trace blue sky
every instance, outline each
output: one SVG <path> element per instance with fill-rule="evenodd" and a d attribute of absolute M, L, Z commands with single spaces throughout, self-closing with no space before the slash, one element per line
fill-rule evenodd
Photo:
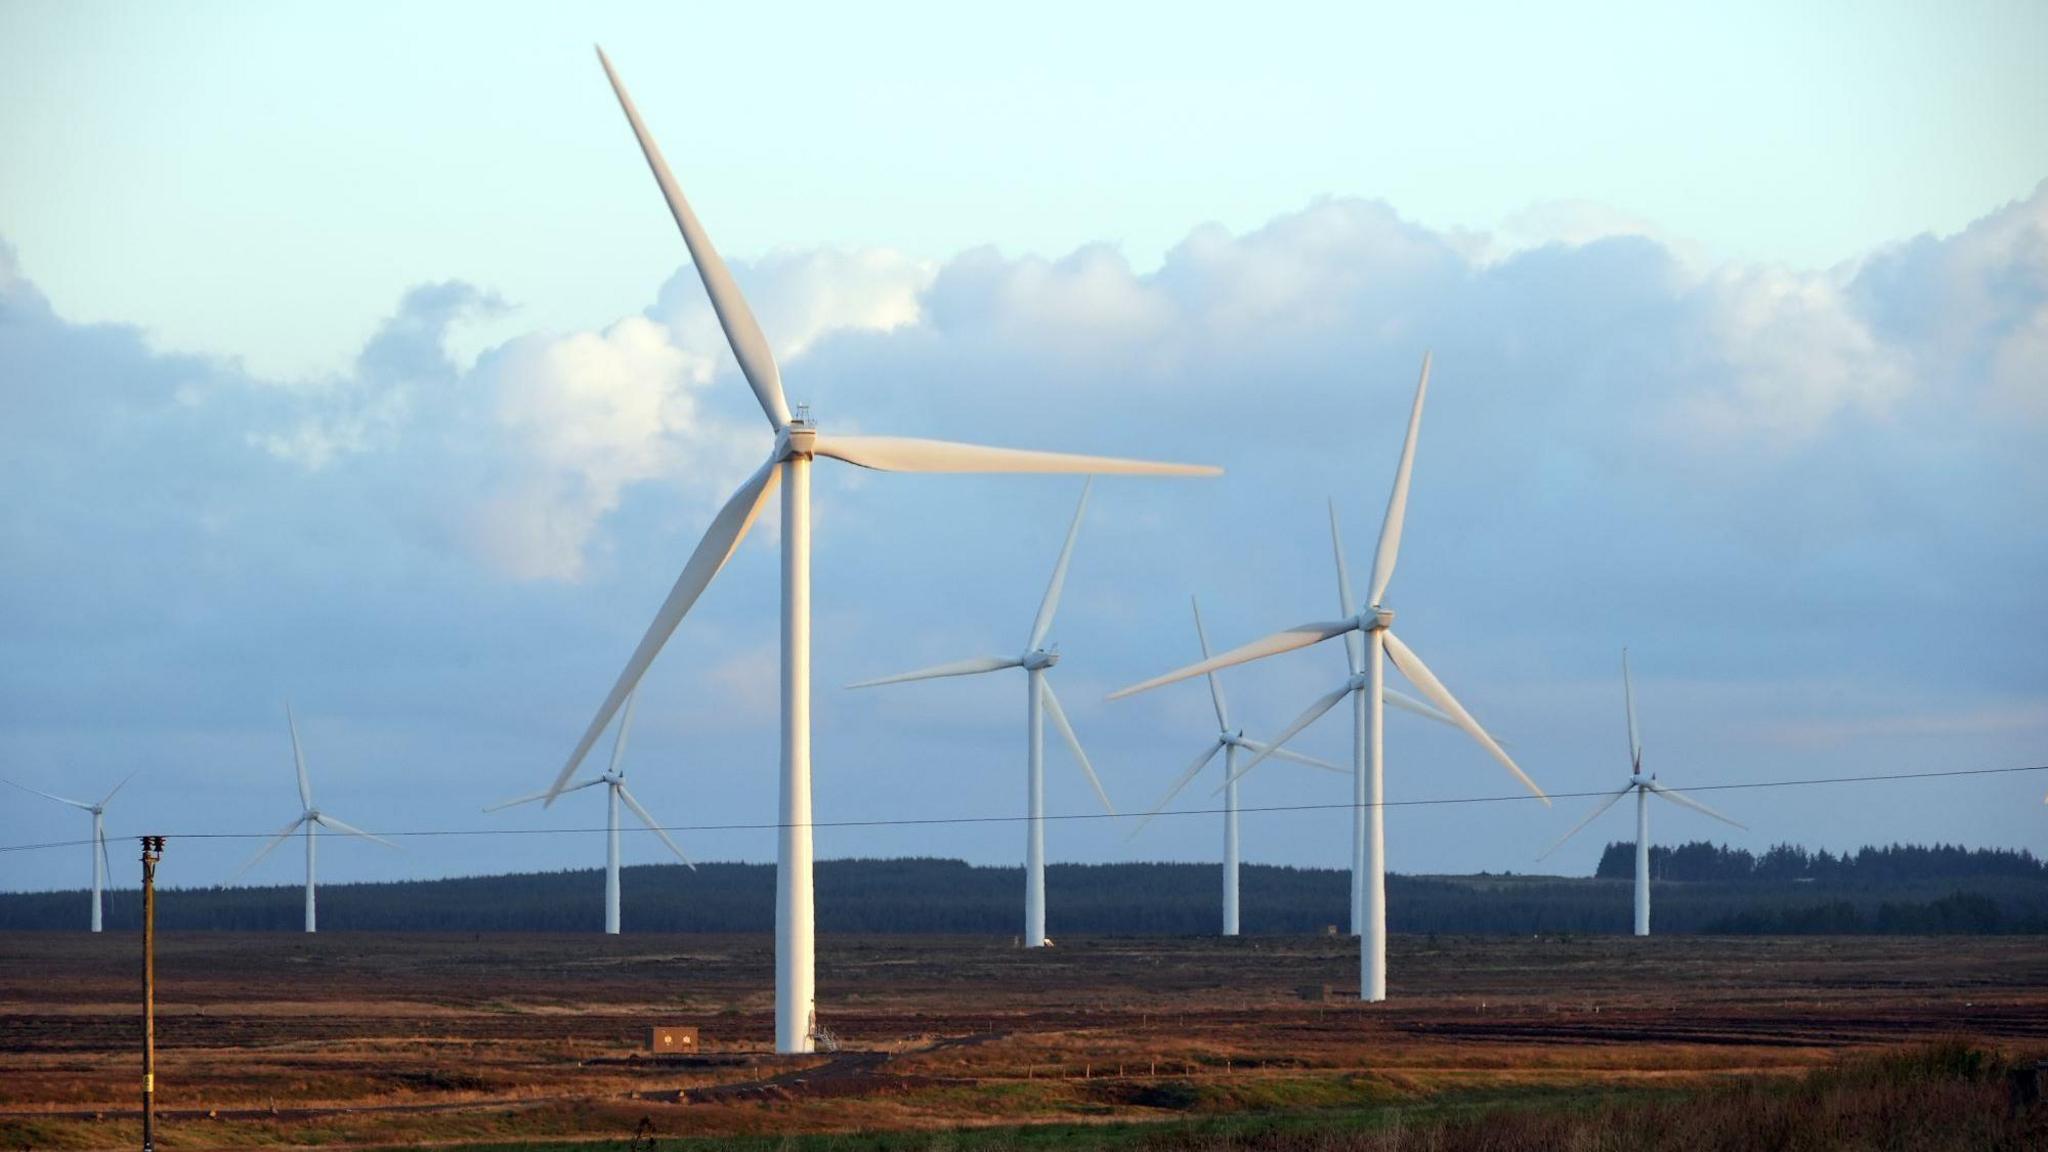
<path fill-rule="evenodd" d="M 1061 693 L 1120 806 L 1145 809 L 1205 738 L 1199 687 L 1108 705 L 1102 694 L 1189 657 L 1191 591 L 1223 644 L 1333 610 L 1324 500 L 1338 499 L 1356 571 L 1366 567 L 1421 350 L 1439 363 L 1394 603 L 1404 635 L 1547 788 L 1567 792 L 1622 783 L 1618 648 L 1634 647 L 1649 760 L 1673 782 L 2041 763 L 2048 740 L 2042 433 L 2048 429 L 2048 82 L 2029 54 L 2048 34 L 2039 5 L 1576 6 L 1517 17 L 1490 8 L 1107 14 L 1042 6 L 1028 25 L 976 24 L 942 6 L 834 16 L 793 9 L 186 7 L 0 4 L 0 484 L 0 764 L 25 784 L 91 794 L 143 764 L 114 831 L 275 828 L 294 804 L 280 704 L 295 701 L 322 805 L 367 828 L 594 824 L 597 810 L 484 818 L 476 809 L 550 777 L 718 502 L 765 448 L 764 434 L 588 47 L 605 41 L 777 345 L 791 393 L 834 427 L 1220 462 L 1224 480 L 1101 482 L 1059 621 Z M 1065 480 L 864 476 L 822 468 L 818 494 L 818 818 L 1008 814 L 1021 806 L 1021 684 L 990 678 L 846 695 L 837 683 L 1014 645 L 1027 629 L 1078 488 Z M 673 824 L 763 821 L 773 812 L 774 526 L 767 522 L 702 603 L 650 677 L 633 746 L 636 792 Z M 2010 778 L 1850 790 L 1721 794 L 1750 845 L 1938 839 L 2047 848 L 2038 780 Z M 1405 871 L 1521 870 L 1581 807 L 1406 809 L 1390 820 L 1390 865 Z M 334 879 L 595 864 L 591 837 L 536 837 L 324 852 Z M 1511 783 L 1473 747 L 1396 719 L 1389 750 L 1393 798 L 1498 794 Z M 1341 676 L 1341 656 L 1316 650 L 1227 681 L 1247 726 L 1270 731 Z M 1054 859 L 1214 858 L 1212 819 L 1159 821 L 1134 845 L 1109 826 L 1056 826 Z M 976 828 L 823 832 L 821 852 L 1017 859 L 1023 835 Z M 1341 812 L 1249 819 L 1252 859 L 1335 865 L 1347 850 Z M 1341 803 L 1346 784 L 1269 767 L 1248 804 Z M 75 883 L 82 851 L 0 859 L 0 887 Z M 0 803 L 0 843 L 65 833 L 64 814 L 25 796 Z M 182 882 L 221 880 L 251 846 L 193 841 Z M 686 838 L 702 858 L 768 858 L 766 832 Z M 1088 790 L 1054 750 L 1051 808 L 1085 812 Z M 1332 717 L 1304 747 L 1341 757 L 1346 728 Z M 1658 835 L 1717 833 L 1674 809 Z M 1599 834 L 1554 862 L 1590 868 Z"/>

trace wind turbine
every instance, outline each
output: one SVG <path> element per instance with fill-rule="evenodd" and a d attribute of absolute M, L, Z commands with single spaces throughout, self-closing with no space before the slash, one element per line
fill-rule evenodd
<path fill-rule="evenodd" d="M 1219 732 L 1131 832 L 1132 839 L 1222 751 L 1226 780 L 1221 790 L 1225 795 L 1223 872 L 1222 935 L 1239 936 L 1240 908 L 1239 876 L 1240 866 L 1238 806 L 1238 773 L 1235 768 L 1236 754 L 1241 748 L 1262 756 L 1267 754 L 1343 774 L 1346 770 L 1311 757 L 1251 740 L 1230 722 L 1226 703 L 1216 673 L 1210 672 L 1207 678 Z M 1191 596 L 1195 629 L 1204 659 L 1209 656 L 1209 647 L 1197 600 Z"/>
<path fill-rule="evenodd" d="M 1650 935 L 1650 870 L 1648 797 L 1653 794 L 1740 829 L 1746 827 L 1681 792 L 1661 786 L 1653 773 L 1646 777 L 1643 772 L 1642 749 L 1633 704 L 1632 678 L 1625 647 L 1622 660 L 1631 767 L 1631 775 L 1628 785 L 1604 799 L 1586 817 L 1539 855 L 1538 860 L 1546 858 L 1625 796 L 1635 792 L 1637 808 L 1637 827 L 1634 896 L 1634 935 L 1641 937 Z"/>
<path fill-rule="evenodd" d="M 322 827 L 341 833 L 367 839 L 396 849 L 395 843 L 347 824 L 314 806 L 310 782 L 291 710 L 288 704 L 286 710 L 290 732 L 302 813 L 278 832 L 262 849 L 229 879 L 230 884 L 266 857 L 296 831 L 304 829 L 306 874 L 305 881 L 304 932 L 316 932 L 316 898 L 315 863 L 317 830 Z"/>
<path fill-rule="evenodd" d="M 562 794 L 600 785 L 608 787 L 607 857 L 605 893 L 605 933 L 615 935 L 620 933 L 620 828 L 619 811 L 621 803 L 628 807 L 650 831 L 654 832 L 678 859 L 694 871 L 695 867 L 649 812 L 634 798 L 626 786 L 621 761 L 637 698 L 637 693 L 629 696 L 622 712 L 608 769 L 603 775 L 559 789 Z M 483 811 L 491 812 L 546 799 L 557 793 L 544 791 L 487 807 Z"/>
<path fill-rule="evenodd" d="M 124 778 L 98 803 L 88 803 L 74 800 L 21 785 L 10 780 L 2 781 L 18 789 L 85 811 L 91 815 L 92 833 L 92 866 L 93 870 L 90 932 L 102 932 L 102 894 L 106 881 L 110 878 L 111 866 L 106 843 L 103 821 L 104 808 L 112 799 L 141 769 L 137 769 Z"/>
<path fill-rule="evenodd" d="M 733 352 L 776 436 L 768 458 L 734 493 L 713 519 L 649 628 L 549 791 L 559 793 L 676 627 L 734 552 L 778 483 L 782 490 L 782 693 L 777 907 L 776 1043 L 779 1053 L 806 1053 L 814 1048 L 814 930 L 812 872 L 810 689 L 811 579 L 810 471 L 814 458 L 823 456 L 870 469 L 913 472 L 1112 473 L 1167 475 L 1216 475 L 1221 469 L 1000 448 L 900 437 L 822 435 L 806 411 L 790 412 L 770 346 L 734 280 L 687 201 L 614 69 L 600 48 L 599 59 L 681 233 Z"/>
<path fill-rule="evenodd" d="M 1047 671 L 1061 659 L 1057 646 L 1047 648 L 1045 641 L 1054 621 L 1092 481 L 1085 486 L 1023 652 L 1017 656 L 975 658 L 850 684 L 849 689 L 985 673 L 1020 668 L 1026 672 L 1027 822 L 1024 943 L 1030 948 L 1045 946 L 1044 762 L 1043 716 L 1049 714 L 1104 808 L 1111 816 L 1116 813 L 1051 686 Z"/>
<path fill-rule="evenodd" d="M 1364 647 L 1361 635 L 1353 631 L 1344 637 L 1349 676 L 1334 689 L 1316 700 L 1272 741 L 1272 748 L 1279 751 L 1299 733 L 1348 697 L 1353 700 L 1354 738 L 1354 775 L 1365 762 L 1370 734 L 1365 694 L 1371 690 L 1371 678 L 1364 665 Z M 1372 854 L 1367 847 L 1368 823 L 1362 804 L 1355 804 L 1353 818 L 1353 861 L 1350 910 L 1351 934 L 1362 935 L 1367 916 L 1366 893 L 1370 885 L 1366 863 Z M 1341 611 L 1348 616 L 1356 613 L 1334 499 L 1329 504 L 1331 533 Z M 1384 702 L 1455 728 L 1457 722 L 1438 709 L 1390 687 L 1383 687 Z M 1274 752 L 1256 754 L 1232 778 L 1246 774 Z M 1354 783 L 1355 799 L 1360 788 Z"/>
<path fill-rule="evenodd" d="M 1350 610 L 1349 581 L 1339 579 L 1346 618 L 1297 626 L 1111 694 L 1114 700 L 1208 672 L 1287 652 L 1340 636 L 1359 636 L 1363 645 L 1365 691 L 1352 694 L 1356 707 L 1365 711 L 1363 746 L 1355 750 L 1353 871 L 1362 876 L 1363 940 L 1361 951 L 1361 999 L 1375 1002 L 1385 1000 L 1384 770 L 1383 735 L 1385 692 L 1383 652 L 1421 693 L 1501 763 L 1547 806 L 1548 798 L 1442 684 L 1421 658 L 1390 630 L 1394 613 L 1384 606 L 1384 596 L 1395 566 L 1402 534 L 1416 442 L 1432 363 L 1426 352 L 1374 562 L 1367 608 L 1354 614 Z"/>

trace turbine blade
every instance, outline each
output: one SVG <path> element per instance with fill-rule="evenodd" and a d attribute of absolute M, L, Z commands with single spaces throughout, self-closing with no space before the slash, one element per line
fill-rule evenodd
<path fill-rule="evenodd" d="M 1698 801 L 1681 791 L 1670 789 L 1654 781 L 1644 781 L 1644 786 L 1650 789 L 1654 794 L 1678 804 L 1695 810 L 1714 819 L 1746 831 L 1747 827 Z"/>
<path fill-rule="evenodd" d="M 481 810 L 488 813 L 547 799 L 552 795 L 561 795 L 595 786 L 604 782 L 601 777 L 591 780 L 575 783 L 561 789 L 559 793 L 546 790 L 517 798 L 501 802 L 486 807 Z"/>
<path fill-rule="evenodd" d="M 1415 450 L 1430 375 L 1431 355 L 1425 351 L 1420 377 L 1412 406 L 1408 427 L 1374 561 L 1370 603 L 1376 606 L 1381 603 L 1395 566 L 1401 541 Z"/>
<path fill-rule="evenodd" d="M 232 884 L 278 847 L 282 843 L 306 821 L 307 817 L 301 815 L 285 826 L 253 857 L 227 879 L 226 884 Z"/>
<path fill-rule="evenodd" d="M 355 827 L 329 815 L 323 813 L 313 818 L 316 823 L 338 832 L 370 840 L 395 849 L 400 847 L 397 843 Z"/>
<path fill-rule="evenodd" d="M 1206 676 L 1220 732 L 1227 733 L 1231 730 L 1225 701 L 1218 676 L 1212 670 Z M 1202 656 L 1205 661 L 1211 656 L 1210 649 L 1196 598 L 1191 595 L 1191 605 Z"/>
<path fill-rule="evenodd" d="M 622 783 L 618 788 L 619 797 L 642 823 L 659 838 L 679 860 L 694 871 L 696 867 L 649 812 L 639 803 L 625 787 Z"/>
<path fill-rule="evenodd" d="M 1642 749 L 1633 703 L 1632 678 L 1628 657 L 1628 651 L 1624 647 L 1622 656 L 1626 710 L 1632 771 L 1639 775 L 1641 771 Z"/>
<path fill-rule="evenodd" d="M 1116 811 L 1093 768 L 1051 686 L 1049 678 L 1041 677 L 1042 695 L 1046 710 L 1063 737 L 1106 811 L 1115 816 Z"/>
<path fill-rule="evenodd" d="M 1348 620 L 1309 623 L 1269 635 L 1219 655 L 1111 693 L 1108 699 L 1116 700 L 1195 676 L 1305 647 L 1356 629 L 1357 621 Z"/>
<path fill-rule="evenodd" d="M 1436 708 L 1390 687 L 1384 690 L 1384 698 L 1385 702 L 1399 708 L 1453 727 L 1459 726 L 1455 720 Z"/>
<path fill-rule="evenodd" d="M 1329 502 L 1330 528 L 1336 568 L 1341 613 L 1347 617 L 1354 617 L 1357 613 L 1352 591 L 1344 545 L 1341 536 L 1336 505 L 1333 497 Z M 1363 636 L 1355 631 L 1345 636 L 1345 645 L 1351 673 L 1356 676 L 1364 671 Z"/>
<path fill-rule="evenodd" d="M 1206 476 L 1222 475 L 1222 469 L 1216 467 L 1005 448 L 917 438 L 878 436 L 819 436 L 815 442 L 813 454 L 837 459 L 862 467 L 881 471 L 944 473 L 1054 473 Z"/>
<path fill-rule="evenodd" d="M 1284 748 L 1275 747 L 1250 739 L 1242 739 L 1242 744 L 1257 753 L 1276 758 L 1315 767 L 1330 772 L 1348 776 L 1352 774 L 1351 769 L 1334 764 Z"/>
<path fill-rule="evenodd" d="M 627 695 L 616 735 L 608 770 L 611 775 L 620 775 L 620 765 L 632 719 L 637 698 L 637 685 L 635 690 Z"/>
<path fill-rule="evenodd" d="M 856 689 L 898 683 L 985 673 L 1021 666 L 1023 662 L 1020 658 L 985 657 L 964 660 L 849 684 L 846 689 Z"/>
<path fill-rule="evenodd" d="M 100 807 L 103 808 L 143 769 L 137 768 L 121 780 L 103 799 L 100 803 Z"/>
<path fill-rule="evenodd" d="M 1580 821 L 1543 851 L 1536 859 L 1540 861 L 1551 855 L 1559 848 L 1630 792 L 1634 786 L 1630 785 L 1610 795 L 1596 806 Z"/>
<path fill-rule="evenodd" d="M 93 805 L 21 785 L 11 780 L 0 779 L 3 782 L 22 791 L 31 793 L 59 803 L 90 811 Z"/>
<path fill-rule="evenodd" d="M 297 784 L 302 804 L 302 809 L 309 810 L 313 807 L 309 776 L 305 764 L 291 708 L 288 702 L 285 706 L 290 733 L 296 772 Z"/>
<path fill-rule="evenodd" d="M 1072 553 L 1092 485 L 1092 475 L 1085 484 L 1067 535 L 1048 586 L 1035 619 L 1026 650 L 1033 651 L 1041 646 L 1051 626 L 1059 604 Z"/>
<path fill-rule="evenodd" d="M 1315 701 L 1287 727 L 1280 732 L 1270 744 L 1257 751 L 1250 760 L 1238 768 L 1231 780 L 1241 779 L 1303 730 L 1333 708 L 1339 702 L 1355 690 L 1348 679 L 1342 686 Z"/>
<path fill-rule="evenodd" d="M 679 228 L 736 360 L 773 427 L 779 431 L 792 421 L 772 351 L 742 293 L 683 194 L 614 68 L 600 47 L 598 56 L 613 90 Z"/>
<path fill-rule="evenodd" d="M 111 888 L 113 871 L 111 865 L 111 859 L 104 830 L 102 828 L 95 834 L 102 859 L 107 886 Z"/>
<path fill-rule="evenodd" d="M 1550 799 L 1453 696 L 1415 653 L 1390 630 L 1384 630 L 1383 637 L 1388 653 L 1399 670 L 1435 704 L 1503 765 L 1533 794 L 1548 806 Z"/>
<path fill-rule="evenodd" d="M 1212 740 L 1202 754 L 1187 768 L 1158 802 L 1136 824 L 1128 835 L 1127 840 L 1132 839 L 1186 787 L 1214 758 L 1225 745 L 1222 740 Z"/>
<path fill-rule="evenodd" d="M 557 794 L 574 773 L 628 696 L 632 693 L 660 649 L 741 542 L 779 479 L 778 461 L 771 459 L 743 483 L 717 514 L 690 557 L 670 593 L 610 692 L 549 791 Z"/>

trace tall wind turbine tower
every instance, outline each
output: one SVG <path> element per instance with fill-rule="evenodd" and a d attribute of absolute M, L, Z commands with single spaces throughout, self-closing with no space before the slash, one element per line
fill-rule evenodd
<path fill-rule="evenodd" d="M 642 806 L 626 787 L 622 760 L 637 698 L 637 692 L 628 697 L 621 714 L 608 769 L 603 775 L 561 788 L 561 794 L 602 785 L 608 790 L 606 870 L 605 875 L 605 934 L 619 934 L 621 925 L 620 852 L 620 810 L 622 803 L 684 864 L 695 871 L 695 866 L 646 808 Z M 484 812 L 492 812 L 547 799 L 556 793 L 544 791 L 486 807 Z"/>
<path fill-rule="evenodd" d="M 1547 805 L 1550 801 L 1390 627 L 1395 614 L 1385 606 L 1384 598 L 1399 552 L 1417 438 L 1430 375 L 1430 358 L 1426 353 L 1373 565 L 1367 609 L 1339 620 L 1305 624 L 1267 636 L 1212 658 L 1112 693 L 1113 700 L 1197 675 L 1301 648 L 1333 638 L 1355 634 L 1363 638 L 1365 690 L 1353 697 L 1366 712 L 1366 739 L 1355 764 L 1360 778 L 1354 792 L 1354 871 L 1363 874 L 1364 928 L 1361 952 L 1361 998 L 1373 1002 L 1385 1000 L 1384 758 L 1383 753 L 1384 704 L 1387 698 L 1383 656 L 1391 659 L 1408 680 Z M 1365 835 L 1357 835 L 1357 820 L 1366 821 Z M 1348 601 L 1348 581 L 1340 584 Z"/>
<path fill-rule="evenodd" d="M 263 848 L 228 879 L 230 884 L 259 863 L 296 831 L 304 830 L 305 856 L 304 931 L 312 934 L 317 928 L 316 889 L 316 841 L 318 830 L 324 827 L 336 832 L 370 840 L 396 849 L 396 844 L 350 825 L 314 806 L 310 782 L 291 709 L 286 705 L 302 813 L 278 832 Z"/>
<path fill-rule="evenodd" d="M 1599 803 L 1586 817 L 1539 855 L 1538 860 L 1546 858 L 1626 795 L 1634 792 L 1636 799 L 1637 833 L 1635 847 L 1634 900 L 1634 936 L 1650 936 L 1650 850 L 1648 797 L 1655 795 L 1740 829 L 1746 827 L 1679 791 L 1657 784 L 1655 774 L 1643 775 L 1643 753 L 1633 703 L 1632 679 L 1627 651 L 1624 647 L 1622 659 L 1631 769 L 1629 784 Z"/>
<path fill-rule="evenodd" d="M 103 923 L 103 890 L 111 872 L 103 820 L 105 808 L 112 799 L 141 769 L 137 769 L 124 778 L 99 802 L 91 803 L 70 799 L 21 785 L 10 780 L 2 781 L 16 788 L 87 812 L 91 818 L 92 881 L 90 915 L 90 932 L 101 932 Z"/>
<path fill-rule="evenodd" d="M 775 435 L 767 460 L 735 492 L 713 519 L 643 638 L 562 769 L 551 792 L 563 788 L 673 631 L 731 556 L 778 484 L 781 488 L 782 608 L 781 757 L 777 886 L 776 1047 L 785 1054 L 814 1049 L 815 1001 L 810 699 L 811 581 L 810 483 L 812 462 L 820 456 L 875 470 L 914 472 L 1217 475 L 1216 468 L 1018 450 L 901 437 L 824 435 L 805 411 L 792 415 L 770 346 L 727 267 L 718 255 L 611 64 L 599 49 L 600 62 L 679 229 L 732 350 Z"/>

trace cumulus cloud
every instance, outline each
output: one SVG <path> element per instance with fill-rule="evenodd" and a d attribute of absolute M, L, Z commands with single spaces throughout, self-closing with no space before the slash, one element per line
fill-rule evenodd
<path fill-rule="evenodd" d="M 1703 364 L 1696 390 L 1677 398 L 1673 415 L 1693 430 L 1723 442 L 1757 436 L 1780 442 L 1809 439 L 1845 413 L 1882 418 L 1913 384 L 1904 349 L 1889 346 L 1846 302 L 1842 285 L 1829 274 L 1799 273 L 1779 268 L 1727 268 L 1710 275 L 1696 290 Z"/>
<path fill-rule="evenodd" d="M 829 426 L 1224 463 L 1222 482 L 1101 484 L 1064 609 L 1070 683 L 1125 683 L 1186 656 L 1184 592 L 1200 591 L 1219 641 L 1330 609 L 1323 499 L 1340 498 L 1360 571 L 1421 351 L 1438 363 L 1399 587 L 1411 638 L 1552 785 L 1576 736 L 1546 709 L 1516 713 L 1513 686 L 1605 669 L 1624 638 L 1727 681 L 1760 667 L 1822 699 L 1836 680 L 1883 681 L 1865 700 L 1926 694 L 1925 726 L 1828 712 L 1822 744 L 1860 755 L 1906 731 L 1995 738 L 2048 697 L 2042 600 L 2048 548 L 2035 522 L 2048 490 L 2037 438 L 2048 413 L 2048 186 L 1952 236 L 1916 238 L 1831 270 L 1702 264 L 1649 226 L 1580 209 L 1522 222 L 1501 237 L 1440 234 L 1370 200 L 1324 200 L 1242 235 L 1202 225 L 1147 273 L 1104 246 L 1049 259 L 975 248 L 936 265 L 886 252 L 780 252 L 735 268 L 784 364 L 793 401 L 815 400 Z M 0 614 L 0 743 L 68 714 L 85 740 L 108 695 L 194 715 L 303 677 L 387 711 L 466 708 L 461 749 L 510 729 L 552 756 L 581 723 L 714 507 L 770 443 L 691 268 L 679 268 L 644 311 L 597 330 L 519 335 L 460 365 L 446 350 L 451 332 L 506 308 L 483 288 L 443 282 L 409 292 L 343 375 L 311 382 L 255 379 L 230 360 L 160 354 L 133 328 L 67 322 L 0 246 L 0 600 L 36 609 Z M 1047 483 L 892 477 L 852 493 L 843 469 L 820 469 L 818 675 L 885 672 L 901 639 L 1030 615 L 1074 493 Z M 752 764 L 773 699 L 773 575 L 740 558 L 676 641 L 697 653 L 678 678 L 708 729 L 746 729 L 720 763 Z M 821 802 L 882 804 L 911 732 L 821 696 L 822 759 Z M 1169 704 L 1080 711 L 1104 762 L 1148 763 Z M 1321 682 L 1297 666 L 1245 684 L 1245 711 L 1285 719 L 1301 702 L 1259 685 Z M 970 786 L 998 812 L 1014 791 L 1005 776 Z M 1771 715 L 1756 731 L 1801 734 L 1798 716 Z M 873 784 L 834 799 L 833 779 Z"/>
<path fill-rule="evenodd" d="M 886 332 L 918 323 L 922 317 L 922 297 L 935 271 L 934 265 L 887 250 L 846 251 L 829 249 L 800 252 L 777 251 L 747 269 L 742 286 L 779 359 L 799 356 L 823 335 L 846 330 Z M 646 315 L 670 327 L 677 343 L 717 360 L 726 346 L 694 268 L 683 266 L 664 283 Z"/>

